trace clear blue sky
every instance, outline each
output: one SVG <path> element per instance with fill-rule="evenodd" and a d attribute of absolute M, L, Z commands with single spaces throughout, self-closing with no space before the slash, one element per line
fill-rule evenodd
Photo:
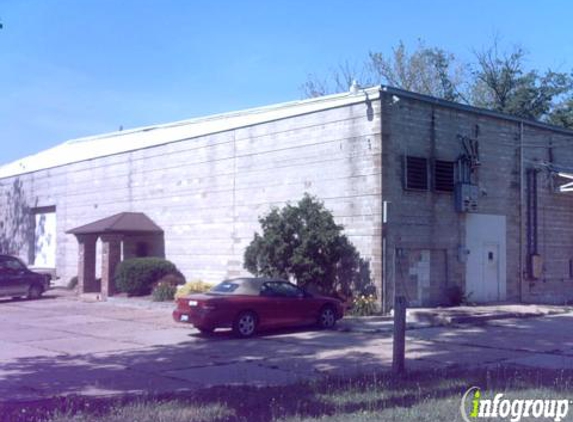
<path fill-rule="evenodd" d="M 341 61 L 361 62 L 369 51 L 389 52 L 401 39 L 412 48 L 420 37 L 429 45 L 442 47 L 465 59 L 471 57 L 471 50 L 486 45 L 497 32 L 505 45 L 520 44 L 530 52 L 530 66 L 542 69 L 551 68 L 569 72 L 573 67 L 573 4 L 569 1 L 436 0 L 400 1 L 307 1 L 77 0 L 0 0 L 0 20 L 5 26 L 0 32 L 0 164 L 43 150 L 72 138 L 130 128 L 297 99 L 301 97 L 300 86 L 310 73 L 325 73 Z"/>

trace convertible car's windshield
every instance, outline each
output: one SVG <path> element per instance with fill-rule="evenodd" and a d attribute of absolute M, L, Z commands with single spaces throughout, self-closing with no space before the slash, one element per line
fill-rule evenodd
<path fill-rule="evenodd" d="M 217 285 L 210 289 L 210 292 L 215 293 L 231 293 L 235 291 L 239 286 L 239 284 L 225 281 Z"/>
<path fill-rule="evenodd" d="M 261 289 L 264 284 L 271 281 L 283 281 L 281 280 L 277 280 L 261 278 L 239 278 L 233 279 L 225 280 L 212 288 L 208 293 L 210 294 L 225 295 L 236 295 L 259 296 L 261 293 Z"/>

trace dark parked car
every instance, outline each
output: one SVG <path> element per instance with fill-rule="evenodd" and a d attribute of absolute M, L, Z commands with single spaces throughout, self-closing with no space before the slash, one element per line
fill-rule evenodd
<path fill-rule="evenodd" d="M 0 255 L 0 297 L 7 296 L 17 298 L 24 296 L 30 299 L 38 299 L 50 286 L 50 277 L 44 274 L 41 274 L 30 271 L 22 261 L 15 257 L 7 255 Z"/>
<path fill-rule="evenodd" d="M 250 337 L 258 330 L 291 326 L 316 325 L 322 328 L 332 328 L 343 315 L 342 303 L 337 299 L 310 294 L 295 285 L 283 280 L 256 278 L 238 278 L 224 281 L 203 294 L 194 294 L 176 300 L 177 306 L 173 313 L 174 321 L 191 323 L 203 333 L 210 333 L 217 328 L 232 328 L 236 335 L 243 337 Z"/>

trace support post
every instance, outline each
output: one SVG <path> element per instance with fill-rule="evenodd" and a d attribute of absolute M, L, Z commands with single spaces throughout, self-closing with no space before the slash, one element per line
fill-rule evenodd
<path fill-rule="evenodd" d="M 405 296 L 396 296 L 394 306 L 394 322 L 393 345 L 393 373 L 400 374 L 405 371 L 405 342 L 406 320 L 406 312 L 407 302 Z"/>
<path fill-rule="evenodd" d="M 115 292 L 113 279 L 115 272 L 116 265 L 121 261 L 121 247 L 122 235 L 104 235 L 101 237 L 102 241 L 102 276 L 101 287 L 102 299 L 106 300 L 108 296 L 112 296 Z"/>
<path fill-rule="evenodd" d="M 79 249 L 78 262 L 78 285 L 80 294 L 87 293 L 93 293 L 98 291 L 96 284 L 95 270 L 96 262 L 96 244 L 98 236 L 96 235 L 76 235 L 78 242 Z"/>

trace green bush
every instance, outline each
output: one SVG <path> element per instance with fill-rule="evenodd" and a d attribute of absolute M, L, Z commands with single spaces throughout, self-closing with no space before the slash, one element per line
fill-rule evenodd
<path fill-rule="evenodd" d="M 163 277 L 169 274 L 174 274 L 182 277 L 176 266 L 169 261 L 161 258 L 150 257 L 144 258 L 135 258 L 126 260 L 121 262 L 116 269 L 114 280 L 117 291 L 126 293 L 130 296 L 138 296 L 150 294 L 155 284 Z"/>
<path fill-rule="evenodd" d="M 255 233 L 253 239 L 244 252 L 244 268 L 256 276 L 277 277 L 288 279 L 295 279 L 299 286 L 306 289 L 312 289 L 323 294 L 332 295 L 339 290 L 347 294 L 351 291 L 361 291 L 363 285 L 370 284 L 368 262 L 361 258 L 358 251 L 343 232 L 343 226 L 337 224 L 332 213 L 315 197 L 306 194 L 296 205 L 288 204 L 281 208 L 273 208 L 266 216 L 258 218 L 263 234 Z"/>
<path fill-rule="evenodd" d="M 175 294 L 177 289 L 176 286 L 166 281 L 160 281 L 153 290 L 152 295 L 152 301 L 159 302 L 170 301 L 174 300 Z"/>
<path fill-rule="evenodd" d="M 179 273 L 171 273 L 162 277 L 158 280 L 156 284 L 162 283 L 166 283 L 175 287 L 177 286 L 184 285 L 186 281 L 183 275 Z"/>
<path fill-rule="evenodd" d="M 447 294 L 449 305 L 454 306 L 458 306 L 465 305 L 469 304 L 471 293 L 467 295 L 462 287 L 458 285 L 454 285 L 447 289 Z"/>
<path fill-rule="evenodd" d="M 351 314 L 357 316 L 369 316 L 373 315 L 377 313 L 376 299 L 374 295 L 370 295 L 366 296 L 362 295 L 354 298 L 352 303 Z"/>

